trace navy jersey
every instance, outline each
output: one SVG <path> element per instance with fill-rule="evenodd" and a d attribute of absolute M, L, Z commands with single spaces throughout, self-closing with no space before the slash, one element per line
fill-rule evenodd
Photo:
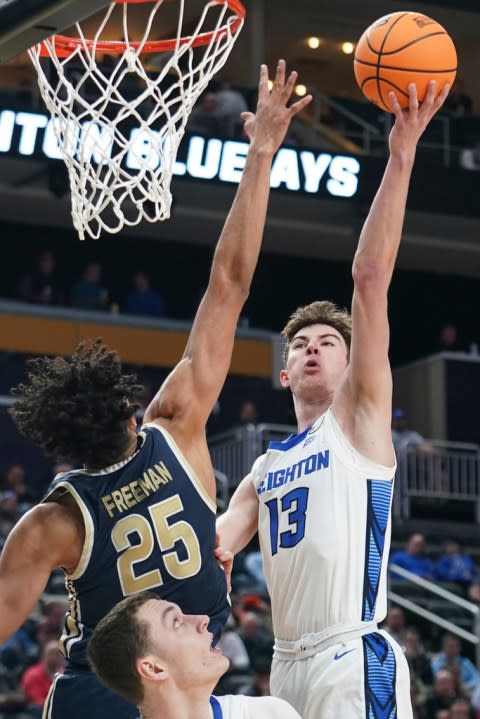
<path fill-rule="evenodd" d="M 87 666 L 86 645 L 96 624 L 116 604 L 124 597 L 147 589 L 155 592 L 163 599 L 177 603 L 183 612 L 191 614 L 207 614 L 211 619 L 209 628 L 218 639 L 229 612 L 225 574 L 214 558 L 216 507 L 168 432 L 156 425 L 146 425 L 139 434 L 139 447 L 133 455 L 120 463 L 95 473 L 77 470 L 56 477 L 43 501 L 53 501 L 62 494 L 69 493 L 78 505 L 83 517 L 85 528 L 85 541 L 80 561 L 73 574 L 65 576 L 70 605 L 60 646 L 71 666 Z"/>

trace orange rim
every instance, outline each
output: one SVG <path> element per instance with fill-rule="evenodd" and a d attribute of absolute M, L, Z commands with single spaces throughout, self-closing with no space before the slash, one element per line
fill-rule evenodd
<path fill-rule="evenodd" d="M 67 58 L 79 47 L 87 47 L 90 51 L 95 46 L 97 52 L 114 55 L 123 53 L 127 46 L 137 51 L 141 46 L 142 52 L 149 53 L 168 52 L 174 50 L 179 45 L 180 47 L 190 44 L 194 47 L 205 46 L 213 40 L 220 40 L 227 32 L 234 33 L 240 28 L 246 15 L 245 8 L 240 0 L 213 0 L 217 4 L 226 4 L 237 17 L 231 24 L 222 26 L 216 31 L 201 33 L 192 40 L 192 36 L 186 36 L 179 39 L 177 44 L 177 38 L 164 40 L 148 41 L 143 44 L 139 41 L 127 43 L 123 41 L 100 41 L 95 43 L 91 40 L 84 40 L 61 35 L 55 35 L 50 38 L 53 42 L 56 55 L 60 58 Z M 117 4 L 136 4 L 152 2 L 156 0 L 113 0 Z M 46 45 L 42 41 L 39 53 L 41 57 L 49 57 L 50 53 Z"/>

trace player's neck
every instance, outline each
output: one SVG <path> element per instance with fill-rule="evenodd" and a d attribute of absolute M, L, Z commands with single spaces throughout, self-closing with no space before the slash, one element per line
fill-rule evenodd
<path fill-rule="evenodd" d="M 141 719 L 212 719 L 212 711 L 210 703 L 210 697 L 211 693 L 210 688 L 204 688 L 187 692 L 181 691 L 175 688 L 170 688 L 168 692 L 163 691 L 158 693 L 152 693 L 144 702 L 140 708 Z"/>
<path fill-rule="evenodd" d="M 319 417 L 326 412 L 331 405 L 333 398 L 330 396 L 326 396 L 328 397 L 312 399 L 294 397 L 294 401 L 295 413 L 297 421 L 297 433 L 300 434 L 306 429 L 312 426 L 317 419 Z"/>

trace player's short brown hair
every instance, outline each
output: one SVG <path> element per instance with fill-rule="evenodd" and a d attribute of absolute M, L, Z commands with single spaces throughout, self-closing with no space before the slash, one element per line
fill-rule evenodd
<path fill-rule="evenodd" d="M 159 600 L 158 596 L 150 591 L 143 591 L 122 600 L 104 617 L 97 624 L 87 646 L 87 655 L 90 666 L 99 679 L 110 689 L 137 706 L 143 702 L 144 698 L 143 684 L 136 667 L 136 662 L 150 650 L 149 627 L 146 621 L 139 619 L 138 612 L 145 603 L 153 599 Z"/>
<path fill-rule="evenodd" d="M 283 356 L 284 363 L 286 362 L 291 342 L 300 329 L 315 324 L 324 324 L 332 327 L 338 331 L 343 338 L 347 346 L 350 351 L 352 325 L 350 313 L 345 309 L 341 309 L 331 302 L 326 300 L 324 301 L 316 301 L 310 304 L 296 309 L 291 315 L 287 323 L 282 331 L 285 341 Z"/>

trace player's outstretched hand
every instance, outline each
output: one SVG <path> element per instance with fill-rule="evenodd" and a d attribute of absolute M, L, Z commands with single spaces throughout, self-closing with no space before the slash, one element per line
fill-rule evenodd
<path fill-rule="evenodd" d="M 440 110 L 448 95 L 450 88 L 450 84 L 445 84 L 441 92 L 436 97 L 436 80 L 431 80 L 423 102 L 419 103 L 416 86 L 413 82 L 409 86 L 409 107 L 407 111 L 403 111 L 393 90 L 390 94 L 391 105 L 396 119 L 389 138 L 390 154 L 410 158 L 415 152 L 417 143 L 434 115 Z"/>
<path fill-rule="evenodd" d="M 252 146 L 258 151 L 273 154 L 278 150 L 284 139 L 292 118 L 296 115 L 311 102 L 313 96 L 309 95 L 287 107 L 297 81 L 297 73 L 293 70 L 286 80 L 286 63 L 282 58 L 278 63 L 275 77 L 271 91 L 269 89 L 269 77 L 267 65 L 261 66 L 258 90 L 258 99 L 256 113 L 246 112 L 240 114 L 245 123 L 244 128 Z"/>

